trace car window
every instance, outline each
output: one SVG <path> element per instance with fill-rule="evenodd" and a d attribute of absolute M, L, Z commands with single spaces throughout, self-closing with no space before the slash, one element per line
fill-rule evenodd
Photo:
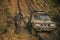
<path fill-rule="evenodd" d="M 38 20 L 48 20 L 48 16 L 46 15 L 34 15 L 34 18 Z"/>
<path fill-rule="evenodd" d="M 46 16 L 40 16 L 40 19 L 43 20 L 48 20 L 48 17 Z"/>

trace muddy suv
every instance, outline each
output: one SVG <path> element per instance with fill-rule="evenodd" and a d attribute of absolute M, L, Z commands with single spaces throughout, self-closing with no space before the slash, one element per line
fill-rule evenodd
<path fill-rule="evenodd" d="M 56 27 L 55 23 L 51 21 L 51 20 L 47 14 L 45 12 L 41 11 L 35 11 L 32 18 L 33 28 L 37 31 L 51 31 L 55 29 Z"/>

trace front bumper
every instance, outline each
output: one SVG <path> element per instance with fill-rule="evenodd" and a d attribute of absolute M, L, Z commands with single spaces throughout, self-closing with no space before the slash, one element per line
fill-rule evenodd
<path fill-rule="evenodd" d="M 39 28 L 33 28 L 37 31 L 51 31 L 55 29 L 56 28 L 50 27 L 41 27 Z"/>

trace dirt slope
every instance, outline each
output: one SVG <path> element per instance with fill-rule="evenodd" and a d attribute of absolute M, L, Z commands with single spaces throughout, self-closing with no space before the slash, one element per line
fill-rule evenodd
<path fill-rule="evenodd" d="M 7 32 L 6 33 L 1 35 L 0 38 L 0 40 L 57 40 L 58 38 L 58 33 L 56 31 L 50 32 L 52 33 L 42 32 L 36 34 L 39 36 L 36 37 L 30 34 L 28 30 L 25 28 L 27 26 L 22 22 L 21 24 L 23 25 L 19 26 L 18 30 L 19 28 L 19 30 L 16 31 L 20 34 L 16 34 L 15 31 L 15 27 L 13 19 L 15 15 L 16 16 L 18 13 L 17 12 L 19 11 L 17 3 L 17 0 L 8 0 L 4 1 L 5 3 L 3 4 L 7 7 L 5 8 L 4 5 L 2 9 L 5 11 L 3 11 L 4 13 L 1 15 L 4 15 L 2 20 L 1 20 L 0 24 L 1 26 L 4 22 L 4 25 L 9 25 L 8 29 L 7 27 Z M 44 2 L 43 0 L 40 2 L 39 2 L 36 0 L 19 0 L 20 10 L 21 8 L 21 13 L 22 13 L 24 17 L 27 17 L 23 19 L 26 20 L 24 21 L 28 20 L 28 18 L 32 13 L 33 12 L 35 11 L 33 10 L 44 10 L 46 12 L 48 11 L 46 10 L 50 11 L 47 9 L 51 9 L 48 7 L 51 6 L 45 3 Z M 6 12 L 4 9 L 7 9 L 8 7 L 10 15 L 9 16 L 5 16 L 8 14 L 3 14 Z M 8 24 L 6 20 L 7 20 L 7 18 L 10 23 L 9 24 Z M 2 0 L 2 2 L 3 2 L 3 1 Z M 41 3 L 41 4 L 40 5 L 40 3 Z M 48 5 L 48 6 L 47 7 L 47 5 Z M 16 13 L 17 13 L 17 14 L 16 15 Z M 1 16 L 1 18 L 2 18 L 2 17 Z M 10 21 L 11 21 L 12 22 L 10 22 Z"/>

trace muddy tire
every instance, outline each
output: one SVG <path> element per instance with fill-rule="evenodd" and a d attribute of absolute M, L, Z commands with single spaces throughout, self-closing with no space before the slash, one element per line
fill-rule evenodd
<path fill-rule="evenodd" d="M 37 35 L 35 34 L 37 34 L 35 30 L 32 29 L 32 35 L 35 36 Z"/>

